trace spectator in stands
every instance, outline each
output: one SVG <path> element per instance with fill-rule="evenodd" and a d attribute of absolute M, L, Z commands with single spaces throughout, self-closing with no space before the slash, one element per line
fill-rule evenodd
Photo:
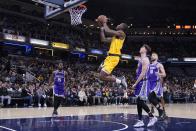
<path fill-rule="evenodd" d="M 78 95 L 80 102 L 80 104 L 81 102 L 83 106 L 84 102 L 86 105 L 88 100 L 87 98 L 87 94 L 86 96 L 85 89 L 83 88 L 82 87 L 78 93 Z"/>
<path fill-rule="evenodd" d="M 108 103 L 110 98 L 109 97 L 109 90 L 106 86 L 106 88 L 103 88 L 102 90 L 103 104 L 105 105 L 110 104 Z"/>
<path fill-rule="evenodd" d="M 0 81 L 0 94 L 1 102 L 1 106 L 3 106 L 3 101 L 2 96 L 3 98 L 3 91 L 4 93 L 2 85 L 3 83 L 4 82 Z"/>
<path fill-rule="evenodd" d="M 76 89 L 77 88 L 73 88 L 69 90 L 71 91 L 70 92 L 68 96 L 69 104 L 72 105 L 77 105 L 79 100 L 78 97 L 78 93 Z"/>
<path fill-rule="evenodd" d="M 196 88 L 196 81 L 195 79 L 194 86 L 192 87 Z"/>
<path fill-rule="evenodd" d="M 11 83 L 15 83 L 16 81 L 16 72 L 14 71 L 11 72 L 10 81 Z"/>
<path fill-rule="evenodd" d="M 0 93 L 1 101 L 1 105 L 4 105 L 4 100 L 7 100 L 7 104 L 10 105 L 11 103 L 11 96 L 9 96 L 8 91 L 8 86 L 7 88 L 8 84 L 7 82 L 2 83 L 2 80 L 0 83 Z"/>
<path fill-rule="evenodd" d="M 98 101 L 97 105 L 98 104 L 99 105 L 101 103 L 102 93 L 100 88 L 97 88 L 95 94 L 94 102 L 93 102 L 95 105 L 96 101 L 97 99 Z"/>
<path fill-rule="evenodd" d="M 115 104 L 118 105 L 119 105 L 121 100 L 121 96 L 119 95 L 121 95 L 118 89 L 116 87 L 113 92 L 114 100 Z"/>
<path fill-rule="evenodd" d="M 38 107 L 42 107 L 40 106 L 44 107 L 42 106 L 47 107 L 46 103 L 46 99 L 45 88 L 44 90 L 45 86 L 44 85 L 40 85 L 42 86 L 39 86 L 36 92 L 36 96 L 38 100 Z"/>
<path fill-rule="evenodd" d="M 32 107 L 33 98 L 33 94 L 31 94 L 31 92 L 29 88 L 28 89 L 26 84 L 23 84 L 22 87 L 21 97 L 25 100 L 29 101 L 27 103 L 28 107 Z"/>
<path fill-rule="evenodd" d="M 128 105 L 128 94 L 127 90 L 124 89 L 123 94 L 124 92 L 122 99 L 122 104 L 124 105 L 126 102 Z"/>
<path fill-rule="evenodd" d="M 137 98 L 134 94 L 134 90 L 129 90 L 128 93 L 128 102 L 129 104 L 133 104 L 136 103 L 137 99 Z"/>
<path fill-rule="evenodd" d="M 45 88 L 46 100 L 46 106 L 52 106 L 53 104 L 53 88 L 51 87 L 45 86 L 44 90 Z"/>
<path fill-rule="evenodd" d="M 93 100 L 95 96 L 94 88 L 92 87 L 88 88 L 90 89 L 87 88 L 87 97 L 89 105 L 93 105 L 93 103 L 94 105 Z"/>

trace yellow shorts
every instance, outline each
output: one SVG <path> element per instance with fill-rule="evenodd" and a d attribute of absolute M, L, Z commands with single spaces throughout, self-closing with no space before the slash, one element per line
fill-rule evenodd
<path fill-rule="evenodd" d="M 119 56 L 107 56 L 105 60 L 104 61 L 103 65 L 102 70 L 108 74 L 112 74 L 111 73 L 116 66 L 118 65 L 120 58 Z"/>

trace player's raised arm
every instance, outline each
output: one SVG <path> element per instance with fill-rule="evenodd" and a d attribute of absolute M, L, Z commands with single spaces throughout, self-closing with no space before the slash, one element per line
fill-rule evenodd
<path fill-rule="evenodd" d="M 112 39 L 111 37 L 106 37 L 105 35 L 104 28 L 102 26 L 100 29 L 100 34 L 101 42 L 109 43 L 113 40 Z"/>
<path fill-rule="evenodd" d="M 116 30 L 118 31 L 110 29 L 107 24 L 108 23 L 104 23 L 103 26 L 104 30 L 107 35 L 116 36 L 120 38 L 120 39 L 124 39 L 126 37 L 125 33 L 121 30 Z"/>
<path fill-rule="evenodd" d="M 107 33 L 106 34 L 113 37 L 114 36 L 118 37 L 120 39 L 125 39 L 126 36 L 125 31 L 126 31 L 128 27 L 127 24 L 123 23 L 122 23 L 116 27 L 116 30 L 110 29 L 107 24 L 108 20 L 108 18 L 104 15 L 100 15 L 96 20 L 101 27 L 103 27 L 104 33 L 101 34 Z"/>

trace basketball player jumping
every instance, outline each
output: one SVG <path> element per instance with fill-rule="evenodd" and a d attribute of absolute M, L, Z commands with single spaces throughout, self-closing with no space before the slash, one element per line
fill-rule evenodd
<path fill-rule="evenodd" d="M 124 76 L 120 78 L 118 78 L 112 75 L 111 74 L 114 69 L 118 64 L 120 60 L 121 56 L 121 50 L 123 46 L 125 39 L 126 35 L 125 33 L 128 28 L 127 24 L 123 23 L 122 23 L 116 27 L 116 30 L 113 30 L 109 28 L 107 24 L 107 20 L 108 20 L 106 16 L 102 15 L 100 16 L 99 16 L 97 20 L 102 24 L 101 31 L 100 30 L 101 41 L 107 43 L 111 43 L 110 46 L 110 48 L 108 52 L 108 55 L 104 61 L 104 63 L 100 66 L 101 70 L 100 68 L 99 78 L 104 81 L 117 82 L 115 83 L 123 85 L 126 89 L 127 87 L 127 83 Z M 105 34 L 108 36 L 112 36 L 110 37 L 106 37 Z"/>
<path fill-rule="evenodd" d="M 166 116 L 165 109 L 165 103 L 163 97 L 163 78 L 166 77 L 166 73 L 163 65 L 162 64 L 158 62 L 158 54 L 154 52 L 153 54 L 152 52 L 151 60 L 152 64 L 151 62 L 150 67 L 149 80 L 150 84 L 151 92 L 149 96 L 150 97 L 154 97 L 152 98 L 156 100 L 154 101 L 159 101 L 160 99 L 161 103 L 161 107 L 160 104 L 157 104 L 157 105 L 156 109 L 157 108 L 159 112 L 159 117 L 161 117 L 161 119 L 165 117 Z M 163 114 L 162 112 L 163 109 Z M 152 110 L 154 110 L 153 108 Z M 162 109 L 159 109 L 160 108 Z"/>
<path fill-rule="evenodd" d="M 145 102 L 148 98 L 149 91 L 150 89 L 149 84 L 148 77 L 150 62 L 148 57 L 146 56 L 151 52 L 151 48 L 147 45 L 143 45 L 140 49 L 140 53 L 141 57 L 139 61 L 137 70 L 136 71 L 136 77 L 137 79 L 133 87 L 135 90 L 135 96 L 137 96 L 137 108 L 139 120 L 137 122 L 134 126 L 136 128 L 145 126 L 144 125 L 144 123 L 142 119 L 142 110 L 144 109 L 147 113 L 150 119 L 149 123 L 148 123 L 147 127 L 153 126 L 157 121 L 157 118 L 153 116 L 153 115 L 150 110 L 148 106 Z"/>
<path fill-rule="evenodd" d="M 51 115 L 55 116 L 59 114 L 58 113 L 57 110 L 63 100 L 64 100 L 65 96 L 65 75 L 67 75 L 67 71 L 66 73 L 63 69 L 63 63 L 59 63 L 58 68 L 58 70 L 54 71 L 50 78 L 49 82 L 49 86 L 53 85 L 51 84 L 54 83 L 53 91 L 54 97 L 54 107 L 53 114 Z"/>

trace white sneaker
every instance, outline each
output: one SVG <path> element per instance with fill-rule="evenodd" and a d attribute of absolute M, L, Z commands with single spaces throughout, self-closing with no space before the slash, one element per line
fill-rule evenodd
<path fill-rule="evenodd" d="M 154 125 L 157 121 L 158 120 L 157 117 L 154 117 L 150 118 L 150 120 L 147 126 L 148 127 L 150 127 Z"/>
<path fill-rule="evenodd" d="M 41 104 L 39 102 L 38 107 L 41 107 Z"/>
<path fill-rule="evenodd" d="M 128 85 L 127 84 L 125 76 L 122 76 L 121 81 L 121 83 L 126 89 Z"/>
<path fill-rule="evenodd" d="M 140 127 L 138 128 L 134 128 L 134 131 L 145 131 L 145 128 L 144 127 Z M 147 131 L 148 131 L 148 130 L 147 129 Z"/>
<path fill-rule="evenodd" d="M 144 126 L 144 122 L 142 120 L 138 120 L 134 126 L 133 125 L 134 128 L 143 127 Z"/>
<path fill-rule="evenodd" d="M 45 102 L 44 107 L 47 107 L 46 103 Z"/>

